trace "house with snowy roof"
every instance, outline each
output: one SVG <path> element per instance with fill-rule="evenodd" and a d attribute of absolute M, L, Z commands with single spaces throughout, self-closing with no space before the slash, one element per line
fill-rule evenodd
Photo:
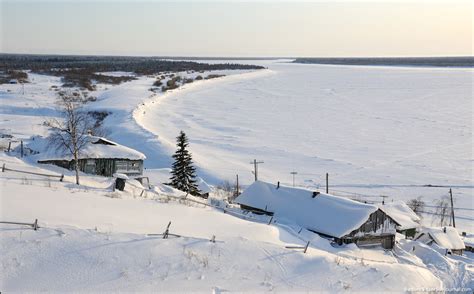
<path fill-rule="evenodd" d="M 417 236 L 415 240 L 431 246 L 435 243 L 440 249 L 445 250 L 446 253 L 450 253 L 462 255 L 462 254 L 465 249 L 465 245 L 458 232 L 455 227 L 433 227 L 429 228 L 423 228 Z"/>
<path fill-rule="evenodd" d="M 283 186 L 260 181 L 256 181 L 234 200 L 241 208 L 255 213 L 272 215 L 281 221 L 288 221 L 333 240 L 339 244 L 348 243 L 355 243 L 360 246 L 380 245 L 384 248 L 389 249 L 393 248 L 395 242 L 396 222 L 383 211 L 376 206 L 362 203 L 336 196 L 312 191 L 306 189 Z"/>
<path fill-rule="evenodd" d="M 403 234 L 407 237 L 415 237 L 416 232 L 420 225 L 421 218 L 403 201 L 399 200 L 394 202 L 384 203 L 378 206 L 380 210 L 384 212 L 397 224 L 396 228 L 397 232 Z"/>
<path fill-rule="evenodd" d="M 143 163 L 146 156 L 140 152 L 112 141 L 105 138 L 89 135 L 85 146 L 80 150 L 78 164 L 80 170 L 85 173 L 111 177 L 115 173 L 124 174 L 128 176 L 140 176 L 143 172 Z M 47 147 L 46 139 L 40 137 L 36 137 L 28 144 L 28 148 L 36 151 L 37 162 L 43 164 L 52 164 L 69 169 L 74 169 L 74 160 L 71 154 L 64 155 L 57 152 L 57 151 Z"/>

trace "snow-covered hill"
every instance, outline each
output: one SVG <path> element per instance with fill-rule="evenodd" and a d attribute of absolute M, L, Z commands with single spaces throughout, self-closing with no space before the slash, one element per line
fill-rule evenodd
<path fill-rule="evenodd" d="M 26 181 L 24 175 L 7 171 L 0 174 L 0 198 L 2 219 L 13 221 L 31 221 L 38 217 L 40 227 L 37 232 L 25 226 L 0 225 L 1 264 L 0 287 L 6 291 L 54 291 L 77 290 L 98 291 L 137 290 L 160 291 L 198 291 L 209 292 L 213 290 L 240 291 L 344 291 L 402 291 L 409 289 L 471 286 L 473 272 L 467 265 L 471 260 L 456 261 L 432 252 L 428 264 L 424 263 L 423 256 L 419 258 L 398 246 L 393 253 L 379 249 L 360 249 L 353 245 L 334 247 L 326 240 L 305 230 L 299 234 L 287 224 L 269 224 L 246 220 L 203 205 L 165 201 L 151 193 L 139 198 L 131 192 L 111 192 L 108 181 L 100 177 L 84 177 L 85 185 L 78 187 L 71 183 L 74 177 L 66 175 L 65 182 L 48 181 L 41 177 L 31 176 Z M 12 168 L 23 170 L 38 169 L 16 159 L 3 155 L 0 160 Z M 147 236 L 146 233 L 162 233 L 170 220 L 172 232 L 183 237 L 164 239 L 159 236 Z M 312 242 L 306 255 L 300 250 L 285 249 L 289 245 L 304 245 L 308 241 Z M 433 273 L 433 263 L 444 263 L 447 268 L 439 268 Z M 423 254 L 432 249 L 425 246 Z M 209 242 L 214 235 L 217 243 Z M 450 276 L 456 272 L 456 279 Z"/>

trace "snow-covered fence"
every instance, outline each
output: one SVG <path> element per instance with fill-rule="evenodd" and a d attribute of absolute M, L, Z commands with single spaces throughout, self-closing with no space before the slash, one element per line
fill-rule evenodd
<path fill-rule="evenodd" d="M 262 219 L 251 217 L 242 213 L 237 212 L 235 209 L 231 209 L 224 207 L 219 206 L 195 200 L 190 198 L 158 193 L 152 190 L 146 190 L 149 192 L 153 193 L 159 197 L 163 197 L 167 199 L 173 199 L 179 201 L 189 202 L 194 203 L 208 207 L 210 207 L 221 211 L 224 213 L 243 219 L 261 223 L 270 224 L 273 220 L 274 219 L 270 217 L 267 219 Z"/>
<path fill-rule="evenodd" d="M 162 233 L 155 233 L 147 234 L 147 236 L 161 236 L 163 240 L 164 239 L 168 239 L 171 236 L 178 238 L 181 237 L 188 237 L 198 239 L 204 239 L 191 236 L 185 236 L 172 233 L 170 233 L 170 227 L 172 222 L 170 220 L 168 224 L 166 227 L 164 232 Z M 216 237 L 214 234 L 210 239 L 206 239 L 209 240 L 211 243 L 222 242 L 224 241 L 216 241 Z"/>
<path fill-rule="evenodd" d="M 171 222 L 170 220 L 164 232 L 162 233 L 157 233 L 159 234 L 154 233 L 150 234 L 147 234 L 147 236 L 162 236 L 163 239 L 168 239 L 169 236 L 177 237 L 177 238 L 181 237 L 181 235 L 175 234 L 173 234 L 169 232 L 171 224 Z"/>
<path fill-rule="evenodd" d="M 0 220 L 0 224 L 4 224 L 17 225 L 22 225 L 31 226 L 35 231 L 39 228 L 38 223 L 38 219 L 34 219 L 36 220 L 32 223 L 17 222 L 1 221 Z"/>
<path fill-rule="evenodd" d="M 28 174 L 34 175 L 47 177 L 52 178 L 59 178 L 59 182 L 60 180 L 62 182 L 64 178 L 64 174 L 58 175 L 47 174 L 35 172 L 26 171 L 7 168 L 5 162 L 2 167 L 2 172 L 9 171 Z"/>
<path fill-rule="evenodd" d="M 302 249 L 304 254 L 305 253 L 306 253 L 310 243 L 310 241 L 307 241 L 307 242 L 306 246 L 285 246 L 285 248 L 290 249 Z"/>

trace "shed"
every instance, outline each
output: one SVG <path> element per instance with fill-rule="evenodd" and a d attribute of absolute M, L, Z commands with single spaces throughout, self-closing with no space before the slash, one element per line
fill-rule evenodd
<path fill-rule="evenodd" d="M 448 252 L 461 255 L 465 249 L 465 245 L 458 232 L 455 227 L 433 227 L 429 228 L 423 228 L 417 236 L 415 240 L 419 241 L 428 245 L 430 245 L 434 243 Z"/>
<path fill-rule="evenodd" d="M 397 223 L 396 231 L 403 234 L 407 237 L 415 237 L 416 231 L 420 226 L 419 222 L 421 221 L 420 217 L 403 201 L 399 200 L 381 205 L 378 207 Z"/>
<path fill-rule="evenodd" d="M 355 243 L 359 245 L 381 245 L 385 248 L 392 249 L 395 241 L 395 231 L 396 223 L 376 206 L 362 203 L 336 196 L 312 191 L 307 189 L 282 186 L 260 181 L 256 181 L 251 185 L 234 201 L 242 206 L 240 208 L 257 213 L 272 215 L 278 218 L 288 220 L 316 233 L 334 240 L 340 244 L 345 243 Z"/>
<path fill-rule="evenodd" d="M 463 232 L 462 237 L 463 235 L 462 239 L 465 245 L 465 250 L 467 251 L 474 252 L 474 234 L 468 234 L 465 232 Z"/>
<path fill-rule="evenodd" d="M 88 141 L 84 148 L 80 151 L 78 163 L 80 170 L 85 173 L 111 177 L 115 173 L 119 173 L 131 176 L 138 176 L 142 174 L 143 170 L 143 162 L 146 157 L 142 153 L 102 137 L 92 136 L 88 136 Z M 74 167 L 74 159 L 70 154 L 66 155 L 61 155 L 48 149 L 46 152 L 40 152 L 38 162 L 44 164 L 52 164 L 72 170 Z M 40 144 L 41 140 L 35 139 L 28 147 Z"/>
<path fill-rule="evenodd" d="M 198 177 L 196 180 L 197 185 L 200 192 L 200 197 L 202 197 L 206 199 L 208 198 L 211 191 L 212 191 L 211 188 L 202 178 Z"/>

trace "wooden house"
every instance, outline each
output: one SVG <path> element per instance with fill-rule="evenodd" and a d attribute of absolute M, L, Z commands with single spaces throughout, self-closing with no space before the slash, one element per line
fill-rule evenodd
<path fill-rule="evenodd" d="M 242 209 L 251 211 L 255 213 L 273 215 L 274 218 L 292 222 L 304 228 L 319 234 L 340 244 L 347 243 L 354 243 L 360 246 L 368 246 L 379 245 L 387 249 L 392 249 L 395 243 L 396 222 L 383 211 L 376 206 L 362 203 L 336 196 L 312 191 L 305 189 L 276 185 L 260 181 L 256 181 L 251 185 L 236 198 L 235 202 L 241 205 Z"/>
<path fill-rule="evenodd" d="M 143 163 L 145 155 L 137 151 L 101 137 L 89 136 L 87 144 L 81 151 L 79 155 L 78 165 L 80 170 L 85 173 L 111 177 L 115 173 L 124 174 L 130 176 L 140 176 L 143 172 Z M 61 156 L 49 153 L 41 154 L 38 163 L 47 164 L 52 164 L 72 170 L 75 163 L 71 155 Z"/>

